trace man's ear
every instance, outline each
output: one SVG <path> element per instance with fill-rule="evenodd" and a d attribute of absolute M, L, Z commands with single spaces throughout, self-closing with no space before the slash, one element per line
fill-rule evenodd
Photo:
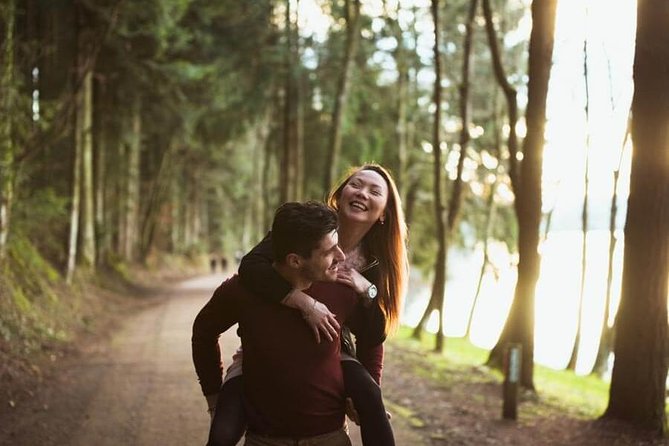
<path fill-rule="evenodd" d="M 291 268 L 298 269 L 302 266 L 302 262 L 303 260 L 301 256 L 295 253 L 289 253 L 286 257 L 286 265 L 287 265 Z"/>

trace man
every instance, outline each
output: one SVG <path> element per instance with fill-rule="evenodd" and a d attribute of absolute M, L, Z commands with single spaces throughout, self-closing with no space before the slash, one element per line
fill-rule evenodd
<path fill-rule="evenodd" d="M 297 439 L 311 445 L 351 445 L 342 427 L 344 423 L 344 387 L 340 363 L 340 342 L 314 343 L 309 327 L 304 322 L 299 311 L 264 301 L 245 290 L 236 276 L 221 285 L 198 315 L 193 325 L 193 359 L 203 392 L 211 402 L 220 388 L 222 370 L 217 340 L 219 335 L 238 322 L 244 355 L 243 364 L 244 403 L 248 418 L 247 445 L 271 445 L 294 444 Z M 309 289 L 314 282 L 332 282 L 336 279 L 338 265 L 345 257 L 338 245 L 336 213 L 322 203 L 286 203 L 277 210 L 272 227 L 272 240 L 276 270 L 297 289 Z M 313 297 L 327 305 L 341 324 L 355 311 L 357 299 L 355 292 L 343 285 L 333 283 L 325 290 L 317 290 Z M 320 286 L 315 284 L 312 291 Z"/>

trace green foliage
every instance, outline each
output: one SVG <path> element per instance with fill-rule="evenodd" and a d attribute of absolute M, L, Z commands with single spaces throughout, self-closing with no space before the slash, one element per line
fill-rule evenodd
<path fill-rule="evenodd" d="M 21 355 L 45 348 L 52 344 L 66 341 L 69 337 L 67 328 L 78 315 L 72 312 L 73 306 L 78 298 L 76 293 L 69 294 L 68 299 L 61 299 L 59 290 L 61 286 L 59 275 L 47 261 L 43 259 L 33 244 L 24 237 L 15 234 L 10 243 L 8 260 L 0 273 L 0 294 L 10 298 L 0 300 L 0 350 L 11 355 Z"/>

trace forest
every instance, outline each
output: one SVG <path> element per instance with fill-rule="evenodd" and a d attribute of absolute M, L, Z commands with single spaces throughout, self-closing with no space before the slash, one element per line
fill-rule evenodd
<path fill-rule="evenodd" d="M 434 352 L 449 350 L 449 336 L 465 337 L 490 351 L 486 365 L 500 369 L 509 343 L 522 346 L 521 387 L 535 392 L 535 363 L 597 376 L 611 384 L 604 419 L 622 420 L 663 437 L 667 433 L 666 402 L 669 337 L 669 6 L 661 0 L 606 2 L 555 0 L 289 0 L 1 0 L 0 19 L 0 357 L 5 364 L 29 356 L 47 343 L 68 341 L 67 321 L 84 303 L 67 298 L 108 275 L 127 276 L 135 267 L 159 269 L 169 258 L 197 262 L 216 254 L 232 263 L 265 236 L 277 205 L 289 201 L 322 200 L 348 168 L 373 161 L 389 168 L 397 182 L 409 230 L 411 277 L 403 319 L 416 339 L 434 332 Z"/>

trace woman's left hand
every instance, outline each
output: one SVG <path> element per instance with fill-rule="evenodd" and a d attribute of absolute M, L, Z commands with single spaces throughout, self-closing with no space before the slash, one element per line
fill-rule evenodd
<path fill-rule="evenodd" d="M 361 294 L 365 292 L 371 286 L 371 282 L 355 269 L 351 268 L 339 267 L 337 274 L 337 282 L 345 284 L 351 287 L 357 294 Z"/>

